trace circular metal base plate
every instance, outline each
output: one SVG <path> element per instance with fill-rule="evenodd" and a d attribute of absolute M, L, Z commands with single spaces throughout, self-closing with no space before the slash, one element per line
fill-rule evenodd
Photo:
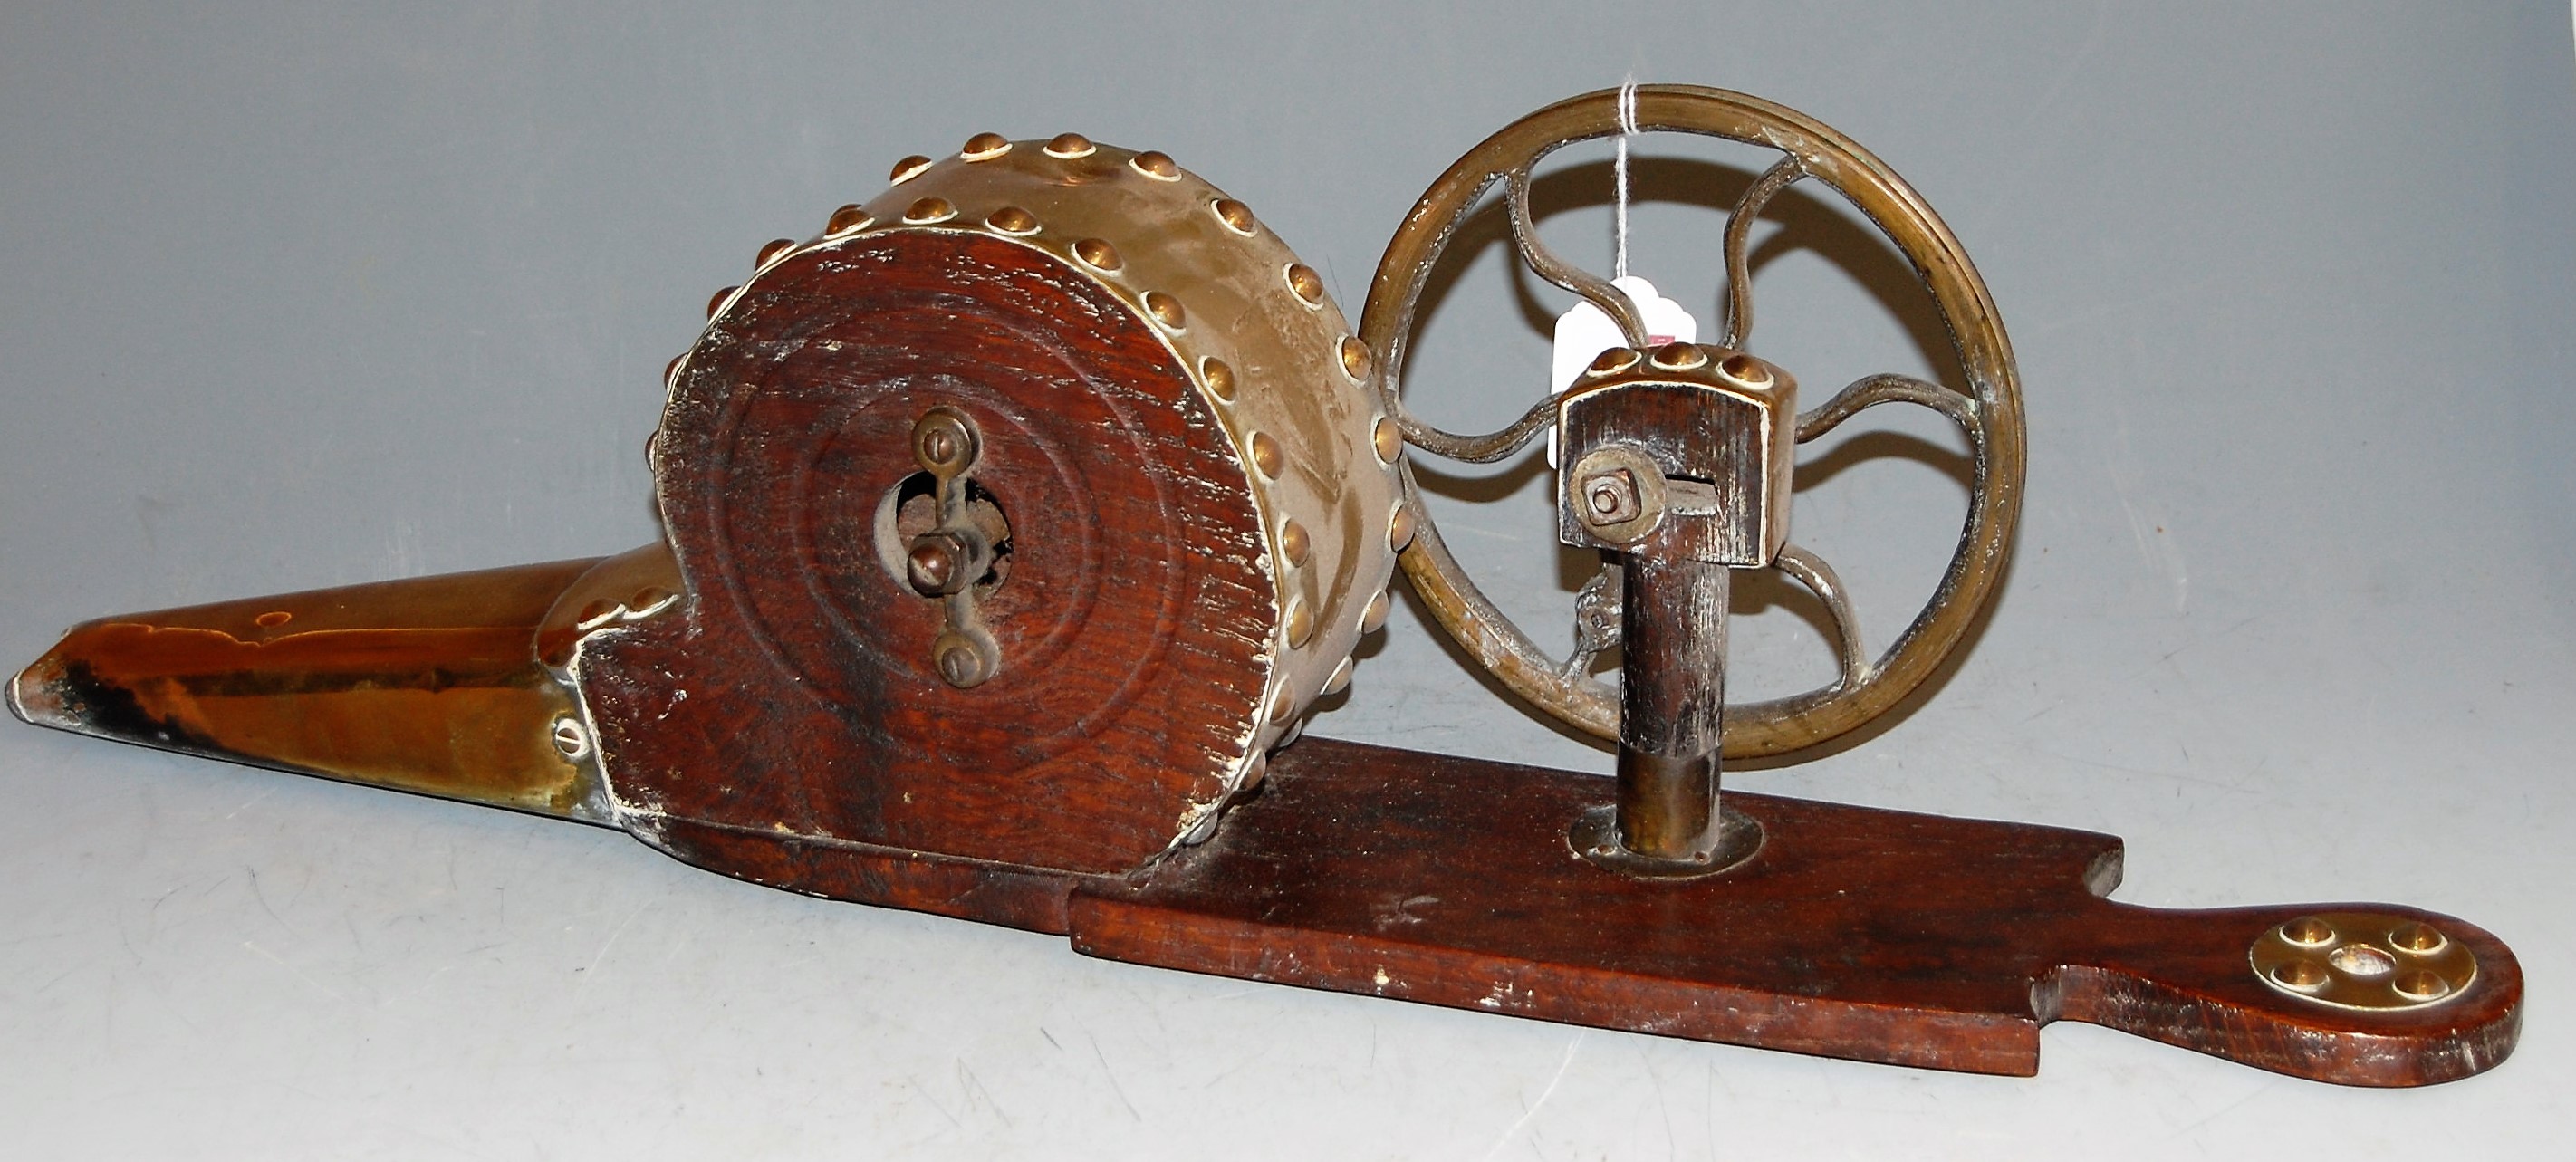
<path fill-rule="evenodd" d="M 1677 860 L 1641 855 L 1626 848 L 1619 840 L 1614 807 L 1606 804 L 1585 811 L 1569 829 L 1568 844 L 1573 851 L 1592 864 L 1633 878 L 1694 879 L 1723 873 L 1746 862 L 1760 850 L 1765 839 L 1760 823 L 1736 810 L 1721 805 L 1718 841 L 1713 850 L 1701 857 Z"/>

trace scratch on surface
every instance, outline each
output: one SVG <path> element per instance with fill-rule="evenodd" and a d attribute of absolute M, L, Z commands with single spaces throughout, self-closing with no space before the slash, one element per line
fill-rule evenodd
<path fill-rule="evenodd" d="M 964 1060 L 960 1057 L 956 1062 L 961 1090 L 964 1094 L 967 1107 L 970 1111 L 979 1103 L 988 1109 L 1006 1125 L 1012 1124 L 1011 1118 Z"/>
<path fill-rule="evenodd" d="M 293 964 L 251 941 L 243 941 L 243 947 L 284 968 L 313 988 L 334 1000 L 344 1004 L 350 1003 L 348 998 L 326 986 Z"/>
<path fill-rule="evenodd" d="M 2109 472 L 2111 486 L 2118 500 L 2143 563 L 2153 572 L 2161 574 L 2172 585 L 2175 613 L 2188 612 L 2188 573 L 2181 548 L 2164 524 L 2151 521 L 2132 503 L 2131 495 L 2136 486 L 2126 462 L 2130 461 L 2126 415 L 2121 413 L 2118 437 L 2121 455 Z"/>
<path fill-rule="evenodd" d="M 587 967 L 582 970 L 584 977 L 581 987 L 585 989 L 596 970 L 627 929 L 649 905 L 649 901 L 636 906 L 609 935 Z"/>
<path fill-rule="evenodd" d="M 282 782 L 267 784 L 262 790 L 245 801 L 222 817 L 226 821 L 232 820 L 242 812 L 275 794 L 283 786 Z"/>
<path fill-rule="evenodd" d="M 1557 1070 L 1539 1096 L 1496 1140 L 1483 1157 L 1489 1160 L 1498 1155 L 1502 1148 L 1520 1132 L 1553 1095 L 1565 1076 L 1588 1031 L 1578 1029 L 1568 1043 Z"/>
<path fill-rule="evenodd" d="M 1086 1032 L 1085 1036 L 1089 1041 L 1100 1066 L 1113 1091 L 1132 1118 L 1141 1123 L 1141 1116 L 1125 1093 L 1108 1064 L 1095 1036 Z"/>

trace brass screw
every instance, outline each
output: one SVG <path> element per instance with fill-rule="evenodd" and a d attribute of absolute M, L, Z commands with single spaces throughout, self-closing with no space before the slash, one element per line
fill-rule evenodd
<path fill-rule="evenodd" d="M 870 224 L 871 219 L 858 204 L 849 204 L 836 209 L 827 222 L 827 233 L 837 234 L 855 230 Z"/>
<path fill-rule="evenodd" d="M 1613 374 L 1634 365 L 1639 357 L 1636 351 L 1625 348 L 1613 348 L 1601 352 L 1589 366 L 1589 371 L 1596 375 Z"/>
<path fill-rule="evenodd" d="M 1147 151 L 1134 156 L 1130 164 L 1141 173 L 1153 178 L 1168 181 L 1177 180 L 1180 175 L 1179 167 L 1169 156 L 1159 151 Z"/>
<path fill-rule="evenodd" d="M 2306 947 L 2321 946 L 2335 940 L 2335 934 L 2332 928 L 2316 917 L 2310 916 L 2296 918 L 2281 925 L 2279 931 L 2282 938 L 2290 943 Z"/>
<path fill-rule="evenodd" d="M 707 305 L 707 315 L 711 320 L 718 314 L 727 299 L 736 293 L 741 288 L 737 287 L 727 287 L 718 291 L 712 296 Z"/>
<path fill-rule="evenodd" d="M 1365 382 L 1369 376 L 1373 360 L 1368 347 L 1355 337 L 1344 337 L 1339 343 L 1339 356 L 1344 370 L 1354 382 Z"/>
<path fill-rule="evenodd" d="M 2403 951 L 2419 954 L 2427 954 L 2440 950 L 2448 941 L 2438 930 L 2419 922 L 2408 922 L 2394 930 L 2390 935 L 2391 945 Z"/>
<path fill-rule="evenodd" d="M 1285 276 L 1288 287 L 1302 302 L 1311 307 L 1320 306 L 1324 298 L 1325 288 L 1320 276 L 1308 266 L 1292 262 L 1286 269 Z"/>
<path fill-rule="evenodd" d="M 943 408 L 935 408 L 915 422 L 913 442 L 916 459 L 922 467 L 940 476 L 952 476 L 970 464 L 976 457 L 976 439 L 974 433 L 960 416 Z"/>
<path fill-rule="evenodd" d="M 1651 358 L 1654 365 L 1662 369 L 1680 370 L 1698 367 L 1707 363 L 1707 354 L 1695 344 L 1675 342 L 1656 348 L 1652 353 Z"/>
<path fill-rule="evenodd" d="M 945 199 L 937 197 L 926 197 L 916 201 L 905 211 L 904 219 L 907 223 L 922 224 L 940 222 L 955 216 L 955 208 Z"/>
<path fill-rule="evenodd" d="M 1221 401 L 1230 402 L 1235 398 L 1237 388 L 1235 375 L 1230 366 L 1223 361 L 1214 357 L 1206 357 L 1201 362 L 1201 374 L 1209 392 Z"/>
<path fill-rule="evenodd" d="M 1280 529 L 1280 542 L 1283 555 L 1291 567 L 1303 567 L 1308 561 L 1311 547 L 1309 535 L 1303 525 L 1292 518 L 1285 521 Z"/>
<path fill-rule="evenodd" d="M 1257 232 L 1257 221 L 1245 203 L 1229 198 L 1220 198 L 1212 203 L 1212 210 L 1219 220 L 1230 229 L 1245 236 L 1251 236 Z"/>
<path fill-rule="evenodd" d="M 766 244 L 756 254 L 755 269 L 766 266 L 780 255 L 794 247 L 795 243 L 792 239 L 779 238 Z"/>
<path fill-rule="evenodd" d="M 961 150 L 961 156 L 967 161 L 982 161 L 1001 156 L 1011 150 L 1011 142 L 997 133 L 986 132 L 976 134 L 967 141 Z"/>
<path fill-rule="evenodd" d="M 1123 265 L 1116 248 L 1106 241 L 1098 238 L 1084 238 L 1074 244 L 1073 251 L 1076 258 L 1085 264 L 1101 271 L 1116 271 Z"/>
<path fill-rule="evenodd" d="M 1628 469 L 1618 468 L 1599 472 L 1584 478 L 1580 485 L 1584 506 L 1580 513 L 1585 522 L 1597 527 L 1606 527 L 1634 520 L 1643 507 L 1635 478 Z"/>
<path fill-rule="evenodd" d="M 1088 138 L 1078 133 L 1067 132 L 1059 135 L 1049 141 L 1043 149 L 1048 155 L 1062 159 L 1074 159 L 1090 155 L 1096 148 Z"/>
<path fill-rule="evenodd" d="M 1037 219 L 1027 210 L 1014 206 L 1005 206 L 993 212 L 986 220 L 987 225 L 995 230 L 1006 234 L 1021 235 L 1035 232 L 1038 228 Z"/>
<path fill-rule="evenodd" d="M 1372 429 L 1372 441 L 1376 455 L 1384 463 L 1393 464 L 1401 453 L 1403 440 L 1400 428 L 1390 417 L 1379 417 L 1374 423 Z"/>
<path fill-rule="evenodd" d="M 1172 295 L 1159 291 L 1147 291 L 1143 297 L 1143 305 L 1159 324 L 1167 330 L 1177 332 L 1186 328 L 1186 314 L 1180 301 Z"/>
<path fill-rule="evenodd" d="M 900 184 L 921 173 L 933 164 L 932 159 L 919 155 L 912 155 L 899 160 L 893 167 L 890 174 L 890 183 Z"/>
<path fill-rule="evenodd" d="M 956 688 L 971 688 L 989 679 L 991 674 L 981 653 L 964 641 L 951 641 L 937 655 L 936 664 L 943 679 Z"/>
<path fill-rule="evenodd" d="M 1284 463 L 1283 454 L 1276 440 L 1265 432 L 1254 432 L 1247 441 L 1253 465 L 1264 478 L 1277 478 Z"/>
<path fill-rule="evenodd" d="M 569 717 L 555 719 L 550 732 L 551 740 L 560 753 L 570 759 L 578 759 L 587 754 L 589 747 L 587 732 L 579 722 Z"/>

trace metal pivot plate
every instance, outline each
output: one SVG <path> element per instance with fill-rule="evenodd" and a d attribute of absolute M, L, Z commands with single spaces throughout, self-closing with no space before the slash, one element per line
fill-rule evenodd
<path fill-rule="evenodd" d="M 2464 992 L 2477 977 L 2477 958 L 2468 948 L 2430 924 L 2409 916 L 2360 912 L 2323 912 L 2294 918 L 2264 931 L 2249 948 L 2249 964 L 2258 978 L 2280 992 L 2331 1007 L 2368 1011 L 2416 1009 L 2441 1003 Z"/>
<path fill-rule="evenodd" d="M 1633 127 L 1720 137 L 1779 150 L 1787 156 L 1751 184 L 1732 211 L 1725 237 L 1730 312 L 1719 347 L 1740 350 L 1752 325 L 1746 239 L 1765 202 L 1786 186 L 1810 177 L 1832 188 L 1880 227 L 1912 264 L 1945 324 L 1968 382 L 1966 394 L 1900 375 L 1868 375 L 1796 419 L 1796 440 L 1814 440 L 1866 407 L 1897 401 L 1932 408 L 1960 425 L 1971 447 L 1973 486 L 1968 515 L 1952 558 L 1928 604 L 1877 658 L 1865 658 L 1839 581 L 1822 560 L 1791 545 L 1774 565 L 1818 594 L 1835 620 L 1841 663 L 1835 683 L 1800 695 L 1727 708 L 1722 754 L 1731 759 L 1791 752 L 1835 737 L 1886 711 L 1922 682 L 1967 630 L 2001 573 L 2020 506 L 2024 445 L 2017 372 L 1992 300 L 1961 246 L 1921 197 L 1884 164 L 1836 131 L 1786 108 L 1742 94 L 1698 86 L 1654 85 L 1634 89 Z M 1552 422 L 1556 401 L 1542 401 L 1508 428 L 1481 436 L 1460 436 L 1423 423 L 1403 408 L 1399 391 L 1419 299 L 1449 241 L 1495 181 L 1505 182 L 1516 248 L 1533 272 L 1599 306 L 1621 325 L 1631 347 L 1645 348 L 1648 336 L 1627 300 L 1608 283 L 1561 260 L 1538 241 L 1527 193 L 1535 164 L 1561 145 L 1621 133 L 1618 92 L 1605 89 L 1544 108 L 1486 139 L 1441 175 L 1412 211 L 1382 257 L 1363 316 L 1360 336 L 1380 357 L 1385 407 L 1415 446 L 1452 459 L 1483 463 L 1512 455 Z M 1620 695 L 1577 665 L 1551 658 L 1484 596 L 1452 557 L 1426 512 L 1409 468 L 1403 474 L 1404 499 L 1418 528 L 1400 563 L 1435 617 L 1470 656 L 1517 694 L 1570 724 L 1607 740 L 1619 735 Z"/>

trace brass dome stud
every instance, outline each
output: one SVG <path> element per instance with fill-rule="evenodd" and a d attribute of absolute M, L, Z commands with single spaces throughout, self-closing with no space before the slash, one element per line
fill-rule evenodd
<path fill-rule="evenodd" d="M 2320 947 L 2334 941 L 2336 937 L 2334 930 L 2322 920 L 2313 916 L 2303 916 L 2284 923 L 2279 927 L 2279 935 L 2287 942 L 2303 947 Z"/>
<path fill-rule="evenodd" d="M 1221 223 L 1234 232 L 1247 237 L 1255 235 L 1259 226 L 1253 214 L 1243 202 L 1229 198 L 1220 198 L 1211 203 L 1211 210 Z"/>
<path fill-rule="evenodd" d="M 898 185 L 918 175 L 933 164 L 932 159 L 919 155 L 912 155 L 899 160 L 893 167 L 890 173 L 890 183 Z"/>
<path fill-rule="evenodd" d="M 827 233 L 836 235 L 860 229 L 872 223 L 872 219 L 858 204 L 848 204 L 837 209 L 830 217 L 827 223 Z"/>
<path fill-rule="evenodd" d="M 1319 696 L 1329 697 L 1340 693 L 1349 686 L 1354 666 L 1354 658 L 1346 655 L 1331 674 L 1319 692 Z"/>
<path fill-rule="evenodd" d="M 1353 383 L 1364 383 L 1368 380 L 1373 364 L 1373 358 L 1367 346 L 1357 338 L 1345 336 L 1339 343 L 1340 364 Z"/>
<path fill-rule="evenodd" d="M 1389 417 L 1379 417 L 1374 423 L 1372 429 L 1372 443 L 1376 454 L 1382 463 L 1393 465 L 1402 452 L 1402 434 L 1397 424 Z"/>
<path fill-rule="evenodd" d="M 1640 357 L 1635 350 L 1622 347 L 1609 349 L 1600 353 L 1587 369 L 1592 375 L 1605 375 L 1618 373 L 1634 366 Z"/>
<path fill-rule="evenodd" d="M 1323 282 L 1319 275 L 1309 267 L 1301 263 L 1290 263 L 1283 273 L 1287 286 L 1298 299 L 1310 308 L 1320 307 L 1324 301 L 1325 291 Z"/>
<path fill-rule="evenodd" d="M 1314 621 L 1311 605 L 1302 597 L 1292 596 L 1288 602 L 1285 623 L 1287 643 L 1293 650 L 1303 648 L 1312 637 Z"/>
<path fill-rule="evenodd" d="M 1774 376 L 1760 361 L 1740 352 L 1727 357 L 1719 363 L 1718 372 L 1729 380 L 1747 387 L 1757 389 L 1767 388 L 1774 383 Z"/>
<path fill-rule="evenodd" d="M 2401 996 L 2411 1001 L 2427 1002 L 2441 998 L 2453 991 L 2450 982 L 2439 974 L 2428 970 L 2414 970 L 2399 975 L 2392 983 L 2392 988 Z"/>
<path fill-rule="evenodd" d="M 1181 171 L 1171 157 L 1159 151 L 1146 151 L 1131 158 L 1130 165 L 1139 172 L 1154 179 L 1166 181 L 1177 181 Z"/>
<path fill-rule="evenodd" d="M 1412 541 L 1416 525 L 1414 516 L 1400 500 L 1393 508 L 1390 514 L 1388 528 L 1388 544 L 1393 551 L 1402 552 Z"/>
<path fill-rule="evenodd" d="M 1275 693 L 1271 702 L 1269 717 L 1272 724 L 1286 724 L 1293 718 L 1296 708 L 1293 690 L 1283 684 Z"/>
<path fill-rule="evenodd" d="M 1166 331 L 1179 332 L 1186 329 L 1186 313 L 1180 301 L 1172 295 L 1159 291 L 1148 291 L 1142 297 L 1144 308 Z"/>
<path fill-rule="evenodd" d="M 2390 944 L 2403 952 L 2421 955 L 2429 955 L 2441 951 L 2449 941 L 2439 931 L 2426 924 L 2410 921 L 2398 927 L 2390 933 Z"/>
<path fill-rule="evenodd" d="M 1382 590 L 1373 597 L 1365 608 L 1359 623 L 1359 632 L 1364 635 L 1377 632 L 1383 627 L 1390 610 L 1390 599 L 1387 591 Z"/>
<path fill-rule="evenodd" d="M 971 162 L 978 162 L 1000 157 L 1008 153 L 1012 147 L 1012 142 L 996 133 L 985 132 L 976 134 L 965 143 L 960 152 L 961 159 Z"/>
<path fill-rule="evenodd" d="M 2312 960 L 2294 960 L 2276 966 L 2272 971 L 2272 978 L 2283 986 L 2296 990 L 2307 991 L 2318 989 L 2328 982 L 2329 976 L 2324 966 Z"/>
<path fill-rule="evenodd" d="M 1284 465 L 1284 455 L 1275 439 L 1265 432 L 1254 432 L 1246 441 L 1253 466 L 1265 480 L 1278 478 Z"/>
<path fill-rule="evenodd" d="M 715 318 L 722 309 L 727 300 L 740 290 L 740 287 L 727 287 L 714 294 L 708 302 L 706 310 L 709 320 Z"/>
<path fill-rule="evenodd" d="M 1067 132 L 1054 137 L 1043 148 L 1043 152 L 1052 157 L 1069 160 L 1089 156 L 1097 150 L 1095 144 L 1082 134 Z"/>
<path fill-rule="evenodd" d="M 1016 236 L 1034 233 L 1040 228 L 1036 217 L 1025 209 L 1015 206 L 1005 206 L 988 215 L 985 225 L 998 232 Z"/>
<path fill-rule="evenodd" d="M 1282 555 L 1291 567 L 1304 567 L 1310 558 L 1311 540 L 1307 531 L 1301 523 L 1291 518 L 1283 522 L 1280 531 L 1280 544 Z"/>
<path fill-rule="evenodd" d="M 1686 370 L 1705 365 L 1709 361 L 1706 352 L 1696 344 L 1675 342 L 1655 348 L 1651 355 L 1651 360 L 1655 368 L 1669 370 Z"/>
<path fill-rule="evenodd" d="M 904 221 L 909 224 L 929 224 L 948 220 L 956 215 L 955 207 L 945 199 L 937 197 L 925 197 L 914 202 L 904 213 Z"/>
<path fill-rule="evenodd" d="M 664 380 L 667 386 L 673 382 L 688 356 L 684 353 L 670 360 L 665 369 Z"/>
<path fill-rule="evenodd" d="M 795 243 L 792 239 L 780 238 L 765 244 L 757 253 L 755 261 L 755 270 L 765 267 L 778 257 L 794 247 Z"/>
<path fill-rule="evenodd" d="M 1237 386 L 1235 374 L 1230 366 L 1222 360 L 1214 357 L 1202 358 L 1200 369 L 1203 381 L 1208 391 L 1221 402 L 1232 402 L 1236 396 Z"/>
<path fill-rule="evenodd" d="M 1116 248 L 1106 241 L 1098 238 L 1083 238 L 1073 245 L 1073 254 L 1082 263 L 1099 271 L 1110 272 L 1119 270 L 1123 264 Z"/>

